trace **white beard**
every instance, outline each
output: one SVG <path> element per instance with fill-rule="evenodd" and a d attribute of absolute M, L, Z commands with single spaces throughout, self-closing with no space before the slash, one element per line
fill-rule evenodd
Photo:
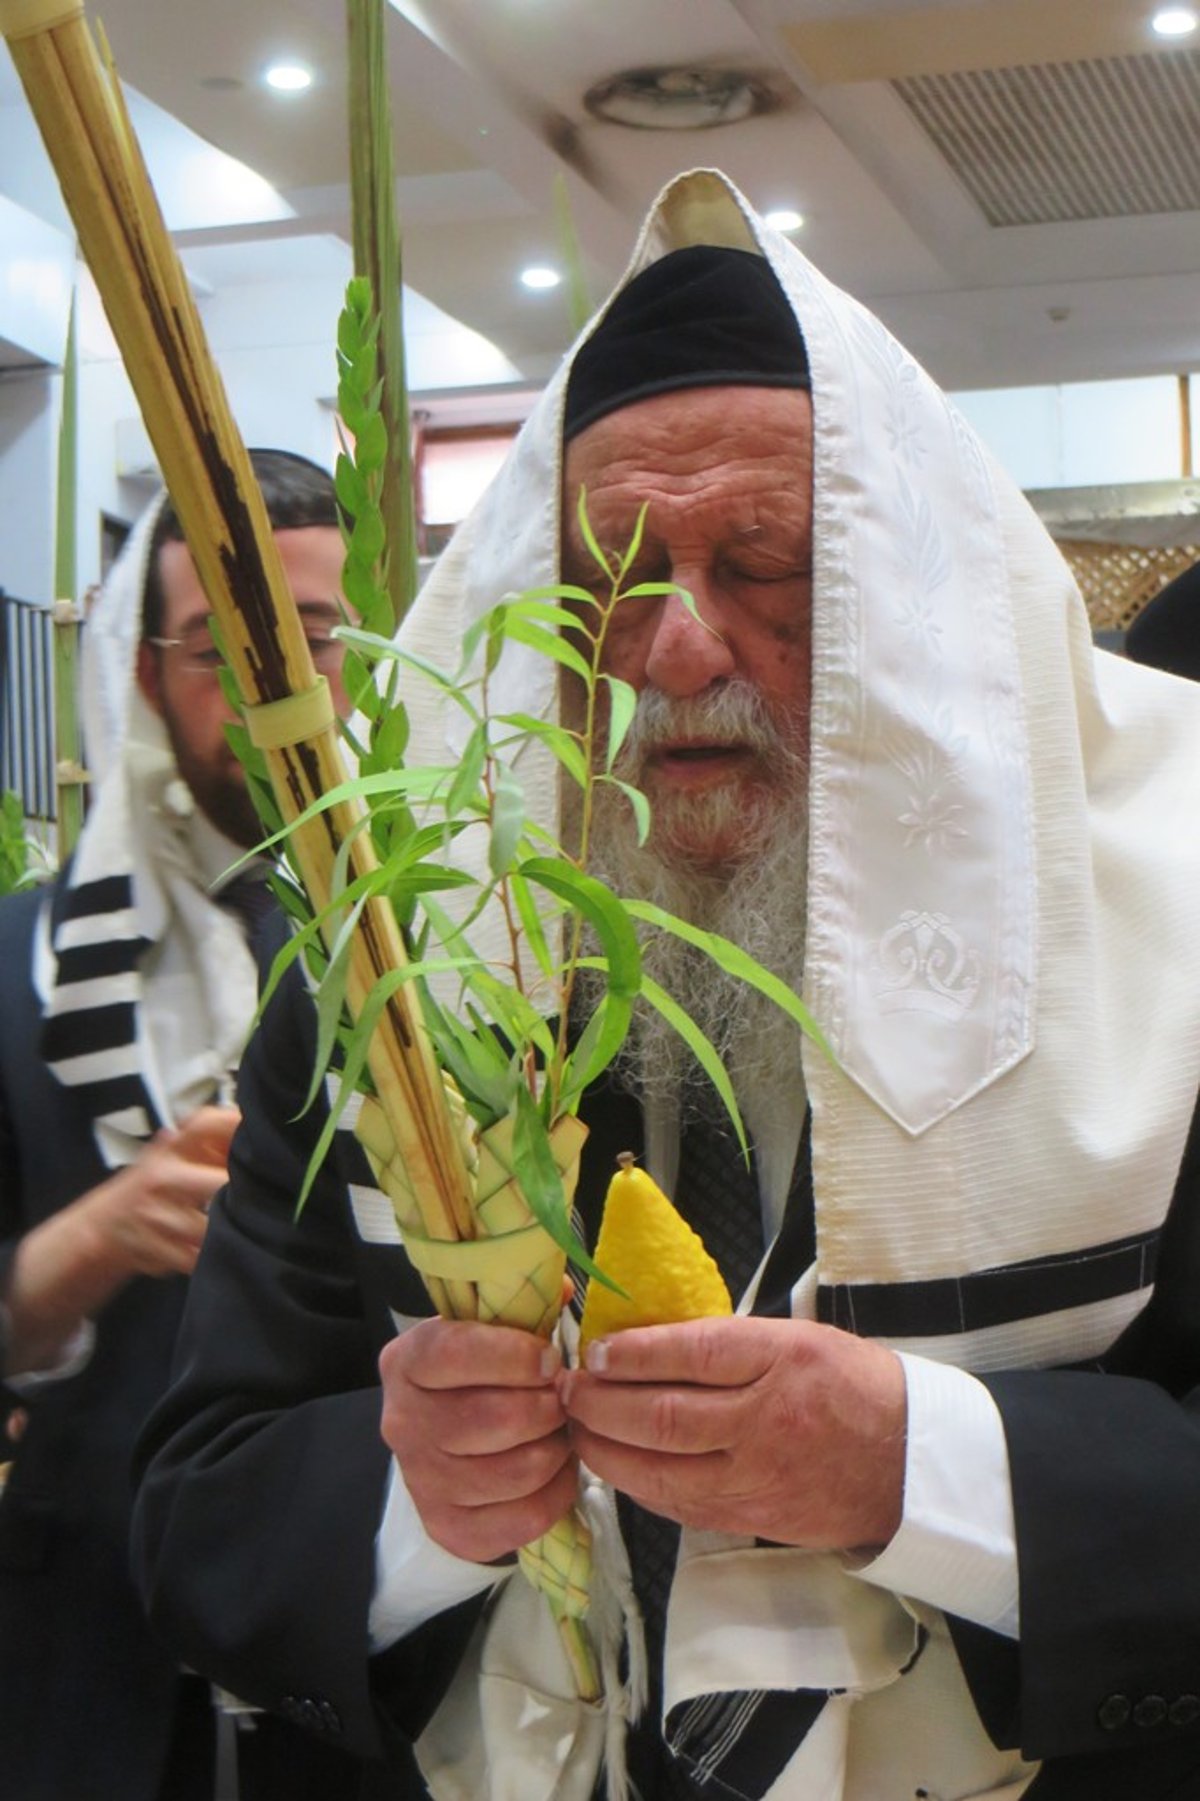
<path fill-rule="evenodd" d="M 749 807 L 743 782 L 670 803 L 675 829 L 687 812 L 688 837 L 701 843 L 735 818 L 744 829 L 735 863 L 717 870 L 702 869 L 658 854 L 653 831 L 648 845 L 638 846 L 632 810 L 617 790 L 602 784 L 597 792 L 588 868 L 622 896 L 647 900 L 695 925 L 730 939 L 799 994 L 802 982 L 806 934 L 807 788 L 805 766 L 772 725 L 755 690 L 741 682 L 727 684 L 709 700 L 673 703 L 651 690 L 642 694 L 637 721 L 616 772 L 636 783 L 649 740 L 680 719 L 681 703 L 691 727 L 730 725 L 730 737 L 755 743 L 773 780 L 758 788 Z M 801 1032 L 777 1006 L 717 967 L 703 951 L 665 932 L 653 930 L 643 944 L 644 968 L 692 1018 L 723 1060 L 740 1100 L 758 1114 L 773 1094 L 792 1103 L 801 1083 Z M 629 1039 L 616 1066 L 619 1076 L 647 1104 L 678 1108 L 681 1116 L 708 1109 L 709 1082 L 684 1042 L 647 1002 L 638 1002 Z M 602 977 L 583 971 L 580 998 L 589 1011 L 602 993 Z"/>

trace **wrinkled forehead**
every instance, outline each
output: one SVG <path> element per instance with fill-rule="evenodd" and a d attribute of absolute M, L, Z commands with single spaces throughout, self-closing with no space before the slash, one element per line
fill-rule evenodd
<path fill-rule="evenodd" d="M 725 388 L 699 387 L 644 399 L 612 411 L 580 432 L 566 447 L 562 481 L 561 546 L 564 560 L 575 566 L 592 560 L 586 542 L 590 530 L 606 553 L 621 552 L 642 519 L 643 542 L 716 548 L 757 536 L 794 556 L 811 550 L 813 444 L 811 399 L 807 392 L 745 386 Z"/>

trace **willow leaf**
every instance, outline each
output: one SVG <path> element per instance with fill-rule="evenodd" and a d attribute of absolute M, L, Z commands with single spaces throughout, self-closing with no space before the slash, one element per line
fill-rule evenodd
<path fill-rule="evenodd" d="M 605 768 L 606 773 L 610 773 L 630 728 L 636 711 L 638 699 L 637 691 L 627 682 L 617 677 L 605 674 L 601 678 L 609 689 L 609 729 Z"/>
<path fill-rule="evenodd" d="M 491 828 L 489 844 L 489 866 L 494 876 L 500 877 L 510 869 L 523 833 L 526 814 L 524 789 L 509 768 L 498 766 L 491 805 Z"/>
<path fill-rule="evenodd" d="M 492 1032 L 474 1029 L 434 1002 L 426 985 L 422 993 L 427 1029 L 440 1061 L 455 1082 L 475 1122 L 483 1129 L 508 1115 L 514 1105 L 516 1089 L 521 1085 L 520 1072 L 514 1068 L 513 1059 Z"/>
<path fill-rule="evenodd" d="M 487 727 L 482 721 L 472 731 L 463 750 L 461 760 L 445 801 L 446 813 L 451 816 L 458 815 L 469 800 L 474 799 L 480 787 L 488 751 Z"/>
<path fill-rule="evenodd" d="M 310 1157 L 294 1212 L 298 1217 L 308 1198 L 317 1175 L 326 1158 L 345 1106 L 358 1087 L 364 1068 L 372 1035 L 389 1000 L 407 978 L 407 969 L 388 971 L 376 981 L 360 1010 L 355 1031 L 346 1048 L 344 1065 L 339 1074 L 335 1099 L 327 1114 Z"/>
<path fill-rule="evenodd" d="M 598 778 L 617 788 L 628 799 L 635 815 L 637 834 L 637 841 L 640 846 L 645 844 L 649 835 L 652 819 L 650 804 L 645 794 L 634 786 L 616 777 L 610 775 Z"/>
<path fill-rule="evenodd" d="M 586 786 L 588 775 L 586 764 L 577 734 L 553 721 L 541 720 L 530 714 L 519 712 L 497 716 L 494 722 L 497 726 L 512 725 L 520 737 L 499 742 L 497 749 L 507 749 L 526 739 L 535 739 L 543 743 L 581 788 Z"/>
<path fill-rule="evenodd" d="M 546 980 L 553 980 L 554 966 L 541 918 L 526 881 L 518 872 L 510 876 L 510 891 L 517 910 L 525 940 Z"/>
<path fill-rule="evenodd" d="M 555 1163 L 546 1127 L 536 1103 L 523 1086 L 517 1090 L 513 1135 L 513 1168 L 522 1193 L 536 1219 L 572 1261 L 610 1287 L 616 1286 L 598 1270 L 586 1248 L 571 1227 L 561 1175 Z"/>
<path fill-rule="evenodd" d="M 569 668 L 586 683 L 590 683 L 592 676 L 590 665 L 573 644 L 563 637 L 533 621 L 517 616 L 506 625 L 506 634 L 510 640 L 520 643 Z"/>
<path fill-rule="evenodd" d="M 361 900 L 350 911 L 329 951 L 328 969 L 315 994 L 317 1017 L 317 1042 L 309 1088 L 296 1118 L 302 1116 L 311 1108 L 331 1062 L 345 1008 L 352 936 L 365 900 Z"/>
<path fill-rule="evenodd" d="M 628 916 L 632 909 L 630 903 L 621 901 L 597 879 L 581 871 L 565 858 L 530 858 L 521 865 L 519 873 L 580 912 L 596 930 L 606 957 L 609 975 L 609 993 L 633 1001 L 638 993 L 641 979 L 641 959 L 639 946 Z"/>
<path fill-rule="evenodd" d="M 611 583 L 613 576 L 613 568 L 609 558 L 597 541 L 587 512 L 586 495 L 586 486 L 581 486 L 576 508 L 576 518 L 585 545 L 593 560 L 604 573 L 607 580 Z"/>
<path fill-rule="evenodd" d="M 611 1065 L 627 1038 L 634 1004 L 628 997 L 614 995 L 610 990 L 600 1002 L 567 1060 L 564 1073 L 560 1102 L 561 1111 L 574 1112 L 587 1088 Z M 595 964 L 603 966 L 602 960 L 594 960 Z"/>
<path fill-rule="evenodd" d="M 503 604 L 503 613 L 506 620 L 527 620 L 548 626 L 557 625 L 572 629 L 579 628 L 579 620 L 575 614 L 550 599 L 530 593 L 523 593 L 520 597 Z"/>
<path fill-rule="evenodd" d="M 630 541 L 618 561 L 616 579 L 618 586 L 622 583 L 636 559 L 641 547 L 648 508 L 648 502 L 641 505 Z"/>
<path fill-rule="evenodd" d="M 428 767 L 377 772 L 352 778 L 326 790 L 288 825 L 273 833 L 243 855 L 233 867 L 239 868 L 252 857 L 270 849 L 297 829 L 331 808 L 348 800 L 388 795 L 414 795 L 428 799 L 445 781 L 451 770 Z"/>
<path fill-rule="evenodd" d="M 749 1160 L 749 1149 L 742 1119 L 731 1082 L 723 1062 L 712 1044 L 681 1005 L 650 977 L 643 976 L 643 996 L 684 1041 L 711 1082 L 727 1111 L 744 1156 Z"/>
<path fill-rule="evenodd" d="M 627 899 L 624 904 L 629 914 L 693 944 L 706 953 L 721 969 L 750 986 L 780 1007 L 824 1053 L 833 1062 L 833 1052 L 811 1012 L 787 984 L 764 967 L 733 942 L 719 935 L 696 927 L 652 903 Z"/>

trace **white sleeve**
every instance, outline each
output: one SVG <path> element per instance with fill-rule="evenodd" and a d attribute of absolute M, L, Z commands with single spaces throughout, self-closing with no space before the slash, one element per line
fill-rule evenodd
<path fill-rule="evenodd" d="M 94 1323 L 85 1318 L 60 1350 L 56 1362 L 47 1368 L 10 1374 L 4 1377 L 4 1386 L 19 1396 L 32 1398 L 42 1389 L 75 1376 L 88 1364 L 94 1351 L 96 1335 Z M 0 1343 L 6 1343 L 12 1334 L 6 1309 L 0 1309 L 3 1318 L 0 1324 Z"/>
<path fill-rule="evenodd" d="M 897 1533 L 880 1554 L 851 1572 L 861 1579 L 924 1602 L 1013 1638 L 1019 1637 L 1018 1564 L 1007 1448 L 1001 1418 L 989 1391 L 968 1372 L 916 1356 L 901 1354 L 907 1386 L 908 1422 L 903 1517 Z"/>
<path fill-rule="evenodd" d="M 370 1653 L 374 1655 L 384 1650 L 436 1614 L 505 1579 L 512 1569 L 467 1562 L 444 1550 L 428 1537 L 393 1457 L 391 1461 L 382 1519 L 376 1539 L 376 1580 L 368 1620 Z"/>

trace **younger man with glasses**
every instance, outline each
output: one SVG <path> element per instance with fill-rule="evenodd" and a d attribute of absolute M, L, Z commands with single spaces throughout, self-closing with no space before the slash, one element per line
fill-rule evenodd
<path fill-rule="evenodd" d="M 207 602 L 170 502 L 161 498 L 136 528 L 86 624 L 82 705 L 94 800 L 74 858 L 51 888 L 9 899 L 0 909 L 0 1391 L 8 1418 L 9 1477 L 0 1502 L 0 1753 L 6 1791 L 30 1801 L 204 1801 L 213 1796 L 217 1717 L 208 1684 L 188 1675 L 151 1636 L 127 1572 L 129 1451 L 145 1415 L 166 1385 L 179 1316 L 237 1121 L 231 1080 L 257 1002 L 251 924 L 271 902 L 263 865 L 230 882 L 229 867 L 263 836 L 224 729 L 233 717 L 222 694 Z M 318 667 L 347 711 L 336 640 L 343 551 L 329 473 L 288 452 L 256 451 L 252 459 Z M 242 1719 L 242 1801 L 352 1793 L 351 1764 L 280 1722 Z"/>

